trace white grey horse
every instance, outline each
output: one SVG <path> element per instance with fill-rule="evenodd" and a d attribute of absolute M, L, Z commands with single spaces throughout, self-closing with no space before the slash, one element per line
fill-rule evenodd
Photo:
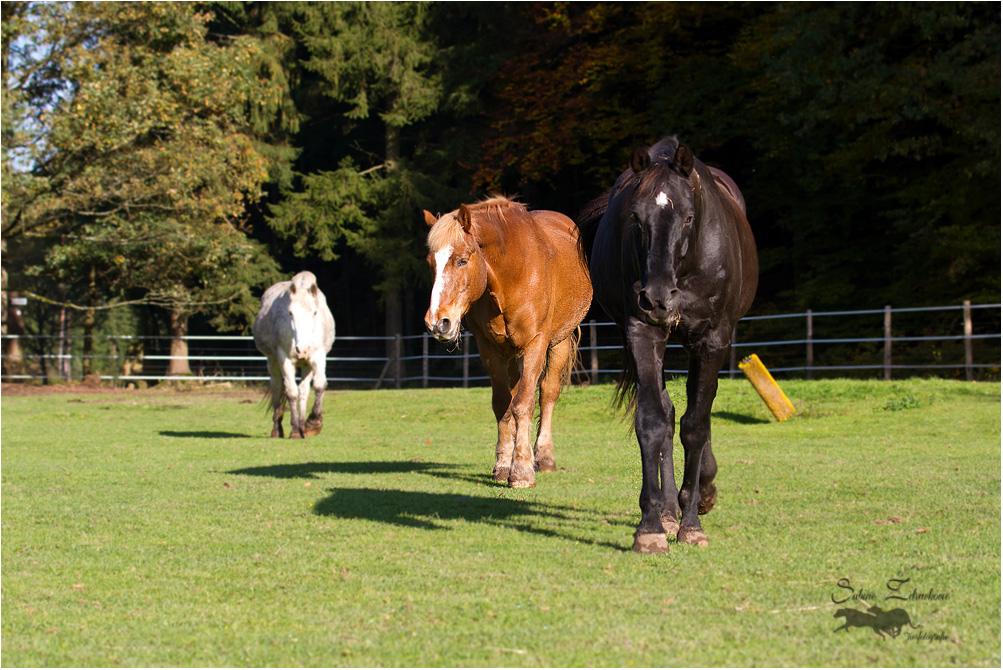
<path fill-rule="evenodd" d="M 268 358 L 273 414 L 273 429 L 270 437 L 283 437 L 282 420 L 285 402 L 289 404 L 291 417 L 291 438 L 302 438 L 320 433 L 322 426 L 322 400 L 326 386 L 325 361 L 335 339 L 335 324 L 324 295 L 318 288 L 315 275 L 309 272 L 300 272 L 292 280 L 278 283 L 266 290 L 261 299 L 261 307 L 252 326 L 256 348 Z M 315 394 L 314 403 L 309 417 L 304 419 L 311 381 Z M 296 368 L 307 368 L 297 387 Z"/>

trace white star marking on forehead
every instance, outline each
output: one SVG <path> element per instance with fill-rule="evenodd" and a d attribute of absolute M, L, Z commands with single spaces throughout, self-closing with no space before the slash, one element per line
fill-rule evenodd
<path fill-rule="evenodd" d="M 658 194 L 655 201 L 658 206 L 663 207 L 670 203 L 670 200 L 664 191 Z"/>

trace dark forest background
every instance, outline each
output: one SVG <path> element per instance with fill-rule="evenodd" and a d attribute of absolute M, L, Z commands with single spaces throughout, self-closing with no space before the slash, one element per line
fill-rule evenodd
<path fill-rule="evenodd" d="M 998 3 L 174 3 L 3 3 L 3 266 L 6 296 L 29 296 L 20 328 L 53 333 L 57 313 L 71 310 L 74 327 L 86 333 L 248 331 L 263 288 L 304 268 L 318 275 L 342 335 L 421 332 L 431 280 L 425 263 L 423 209 L 442 213 L 497 192 L 517 197 L 531 207 L 574 214 L 611 184 L 635 146 L 674 133 L 705 162 L 728 171 L 743 189 L 760 253 L 762 276 L 752 314 L 1000 301 L 1000 7 Z"/>

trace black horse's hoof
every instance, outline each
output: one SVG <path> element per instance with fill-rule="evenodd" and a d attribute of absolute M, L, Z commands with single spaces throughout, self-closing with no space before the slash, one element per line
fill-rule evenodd
<path fill-rule="evenodd" d="M 637 553 L 650 554 L 658 554 L 667 553 L 669 548 L 665 533 L 635 533 L 634 540 L 633 551 Z"/>
<path fill-rule="evenodd" d="M 698 508 L 698 515 L 704 515 L 710 512 L 713 508 L 717 499 L 717 489 L 715 484 L 712 482 L 701 487 L 701 499 Z"/>
<path fill-rule="evenodd" d="M 705 533 L 701 528 L 689 527 L 681 527 L 677 534 L 677 542 L 697 546 L 709 546 L 709 541 Z"/>

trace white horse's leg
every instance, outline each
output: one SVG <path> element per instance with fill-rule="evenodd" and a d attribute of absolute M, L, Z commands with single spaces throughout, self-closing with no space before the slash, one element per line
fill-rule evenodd
<path fill-rule="evenodd" d="M 322 413 L 322 401 L 326 387 L 325 358 L 327 357 L 322 353 L 320 356 L 316 357 L 312 363 L 313 373 L 313 381 L 312 385 L 315 395 L 313 405 L 309 416 L 304 425 L 304 431 L 305 435 L 316 435 L 320 433 L 322 429 L 323 420 Z"/>
<path fill-rule="evenodd" d="M 284 392 L 290 408 L 291 422 L 290 438 L 295 439 L 302 438 L 302 426 L 303 418 L 299 402 L 299 395 L 296 380 L 296 369 L 293 360 L 285 357 L 281 362 Z"/>
<path fill-rule="evenodd" d="M 297 392 L 297 399 L 299 424 L 299 437 L 305 438 L 307 434 L 305 427 L 306 421 L 306 410 L 312 379 L 314 375 L 312 368 L 308 368 L 307 372 L 299 382 Z"/>
<path fill-rule="evenodd" d="M 270 386 L 271 404 L 273 412 L 273 426 L 271 434 L 272 438 L 280 438 L 284 436 L 282 421 L 284 410 L 283 404 L 284 386 L 283 382 L 282 371 L 277 361 L 273 357 L 268 357 L 268 370 L 270 378 Z"/>

